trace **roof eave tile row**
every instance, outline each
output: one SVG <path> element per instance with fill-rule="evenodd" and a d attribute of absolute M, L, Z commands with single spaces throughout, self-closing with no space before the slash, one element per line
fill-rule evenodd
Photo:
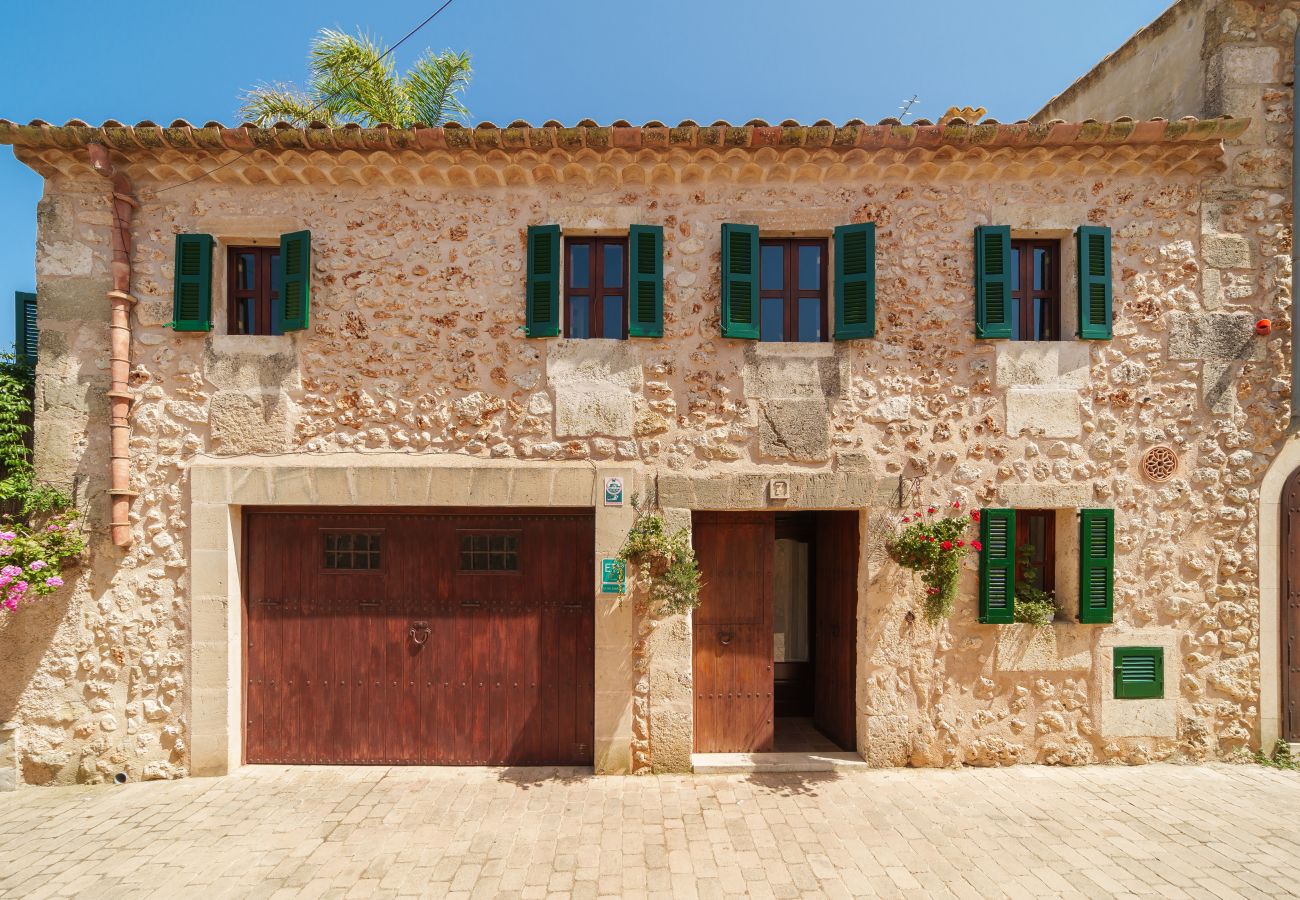
<path fill-rule="evenodd" d="M 96 127 L 75 119 L 59 127 L 36 119 L 25 126 L 0 118 L 0 144 L 46 149 L 77 149 L 96 142 L 124 152 L 169 150 L 199 152 L 275 150 L 371 150 L 520 151 L 697 148 L 778 148 L 901 149 L 950 145 L 992 147 L 1176 142 L 1232 140 L 1248 127 L 1250 119 L 1225 116 L 1219 118 L 1135 119 L 1001 123 L 990 119 L 972 124 L 958 117 L 936 125 L 923 120 L 908 124 L 889 119 L 872 126 L 856 120 L 838 126 L 824 121 L 808 125 L 786 122 L 774 126 L 757 120 L 741 125 L 720 122 L 705 126 L 688 121 L 671 127 L 654 121 L 637 127 L 621 121 L 605 127 L 586 120 L 572 127 L 550 121 L 538 127 L 519 121 L 502 128 L 487 121 L 471 128 L 455 125 L 401 128 L 384 125 L 365 127 L 354 124 L 332 127 L 317 122 L 303 129 L 284 123 L 265 128 L 246 123 L 233 128 L 211 121 L 200 128 L 180 119 L 165 127 L 146 120 L 133 126 L 110 120 Z"/>

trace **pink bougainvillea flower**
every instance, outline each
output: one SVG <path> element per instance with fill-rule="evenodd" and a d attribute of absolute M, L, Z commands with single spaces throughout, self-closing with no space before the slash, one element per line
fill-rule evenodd
<path fill-rule="evenodd" d="M 11 611 L 16 609 L 17 605 L 17 599 L 12 596 L 6 596 L 2 601 L 4 606 Z"/>
<path fill-rule="evenodd" d="M 978 540 L 972 540 L 970 544 L 971 548 L 977 551 L 982 551 L 982 543 Z"/>
<path fill-rule="evenodd" d="M 26 592 L 29 586 L 28 582 L 24 581 L 19 581 L 12 586 L 11 590 L 20 593 Z"/>
<path fill-rule="evenodd" d="M 11 577 L 15 577 L 21 575 L 23 571 L 20 567 L 12 565 L 8 565 L 0 569 L 0 574 L 7 575 Z"/>
<path fill-rule="evenodd" d="M 45 583 L 47 586 L 55 588 L 63 586 L 64 582 L 62 578 L 58 576 L 53 576 L 46 579 Z"/>
<path fill-rule="evenodd" d="M 47 562 L 38 559 L 29 564 L 28 569 L 31 571 L 39 571 L 47 567 Z"/>
<path fill-rule="evenodd" d="M 953 545 L 952 541 L 944 540 L 941 545 L 942 549 L 949 550 L 953 549 Z"/>
<path fill-rule="evenodd" d="M 11 541 L 15 540 L 17 536 L 15 532 L 9 531 L 0 532 L 0 540 L 7 541 Z"/>
<path fill-rule="evenodd" d="M 46 527 L 45 531 L 58 531 L 60 526 L 56 525 L 51 525 Z"/>

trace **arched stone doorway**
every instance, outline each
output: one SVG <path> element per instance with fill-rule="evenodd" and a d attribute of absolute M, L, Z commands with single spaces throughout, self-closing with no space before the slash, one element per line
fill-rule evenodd
<path fill-rule="evenodd" d="M 1280 697 L 1280 738 L 1293 742 L 1300 741 L 1300 469 L 1296 469 L 1287 479 L 1282 492 L 1280 508 L 1280 544 L 1281 580 L 1279 587 L 1281 692 Z"/>

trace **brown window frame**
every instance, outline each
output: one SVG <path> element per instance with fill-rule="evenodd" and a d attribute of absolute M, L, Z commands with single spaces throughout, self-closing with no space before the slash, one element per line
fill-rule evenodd
<path fill-rule="evenodd" d="M 1011 249 L 1019 264 L 1015 272 L 1020 287 L 1011 289 L 1013 330 L 1012 339 L 1018 341 L 1061 341 L 1061 283 L 1062 241 L 1053 239 L 1011 239 Z M 1043 288 L 1033 289 L 1034 253 L 1038 250 L 1046 251 Z M 1039 333 L 1035 335 L 1034 320 L 1035 301 L 1041 301 L 1042 314 Z"/>
<path fill-rule="evenodd" d="M 330 575 L 353 574 L 385 574 L 387 560 L 385 532 L 384 528 L 343 528 L 330 527 L 316 529 L 320 539 L 320 573 Z M 362 535 L 378 539 L 378 546 L 373 549 L 329 549 L 329 537 L 344 536 L 354 537 Z M 377 565 L 364 567 L 329 565 L 331 554 L 335 556 L 336 563 L 343 554 L 348 554 L 350 562 L 360 554 L 365 554 L 368 559 L 372 557 Z"/>
<path fill-rule="evenodd" d="M 1042 589 L 1049 594 L 1055 594 L 1056 543 L 1055 539 L 1056 523 L 1056 509 L 1016 509 L 1015 514 L 1015 582 L 1021 581 L 1020 548 L 1029 542 L 1031 520 L 1040 520 L 1044 522 L 1043 537 L 1043 547 L 1035 547 L 1035 558 L 1031 560 L 1042 576 Z"/>
<path fill-rule="evenodd" d="M 759 289 L 757 314 L 760 341 L 767 341 L 762 332 L 764 299 L 781 298 L 783 302 L 783 330 L 781 342 L 800 343 L 828 342 L 830 327 L 828 319 L 828 286 L 827 282 L 829 241 L 821 238 L 762 238 L 760 234 L 758 276 Z M 815 291 L 798 288 L 798 248 L 805 246 L 819 247 L 819 289 Z M 819 300 L 821 326 L 818 341 L 799 341 L 798 334 L 800 300 L 810 298 Z M 783 283 L 781 288 L 765 289 L 761 270 L 764 247 L 783 247 Z"/>
<path fill-rule="evenodd" d="M 275 288 L 273 277 L 273 263 L 279 256 L 279 245 L 269 246 L 230 246 L 227 252 L 227 333 L 233 335 L 276 335 L 282 333 L 274 329 L 275 305 L 279 300 L 279 293 Z M 238 257 L 245 254 L 254 254 L 255 276 L 253 289 L 240 288 L 237 277 L 238 267 Z M 240 310 L 248 300 L 252 300 L 253 320 L 250 324 L 241 321 Z"/>
<path fill-rule="evenodd" d="M 521 559 L 523 539 L 522 529 L 457 529 L 457 574 L 466 575 L 518 575 L 522 573 Z M 513 550 L 503 548 L 499 550 L 466 548 L 465 540 L 483 536 L 489 539 L 496 537 L 513 539 L 514 544 Z M 504 558 L 509 557 L 514 559 L 514 568 L 478 568 L 466 565 L 467 557 L 472 561 L 479 557 L 490 560 L 494 555 Z"/>
<path fill-rule="evenodd" d="M 564 298 L 564 333 L 566 338 L 589 339 L 628 339 L 629 302 L 628 293 L 629 249 L 627 236 L 581 236 L 565 238 L 563 246 Z M 617 338 L 606 338 L 604 324 L 605 300 L 607 296 L 620 296 L 622 300 L 622 320 Z M 572 246 L 588 245 L 588 287 L 573 287 L 574 268 L 570 263 Z M 605 246 L 616 245 L 621 248 L 622 270 L 619 285 L 607 287 L 605 283 Z M 574 335 L 572 317 L 574 296 L 585 296 L 589 298 L 588 319 L 588 335 Z"/>

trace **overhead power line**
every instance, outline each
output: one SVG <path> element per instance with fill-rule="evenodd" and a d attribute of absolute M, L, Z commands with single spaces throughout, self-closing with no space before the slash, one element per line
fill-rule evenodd
<path fill-rule="evenodd" d="M 455 1 L 446 0 L 437 9 L 390 47 L 372 63 L 371 67 L 378 65 L 393 52 L 427 25 Z M 240 150 L 237 156 L 189 179 L 160 189 L 154 192 L 154 196 L 201 180 L 233 164 L 253 150 Z M 323 98 L 307 112 L 308 117 L 318 111 L 356 82 L 366 70 L 359 71 L 333 94 Z"/>

